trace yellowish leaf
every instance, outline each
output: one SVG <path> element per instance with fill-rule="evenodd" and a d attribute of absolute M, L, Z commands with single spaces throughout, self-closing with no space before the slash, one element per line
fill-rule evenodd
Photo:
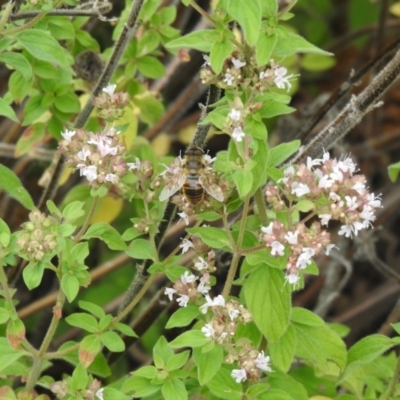
<path fill-rule="evenodd" d="M 104 222 L 109 223 L 113 221 L 117 217 L 121 211 L 123 206 L 123 199 L 117 198 L 110 196 L 106 196 L 101 198 L 98 203 L 96 209 L 90 222 L 92 224 L 99 222 Z"/>
<path fill-rule="evenodd" d="M 392 14 L 397 17 L 400 17 L 400 2 L 396 2 L 392 4 L 389 9 Z"/>

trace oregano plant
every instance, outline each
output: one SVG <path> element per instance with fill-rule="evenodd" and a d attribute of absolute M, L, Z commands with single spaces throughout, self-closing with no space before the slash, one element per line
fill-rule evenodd
<path fill-rule="evenodd" d="M 23 160 L 32 157 L 52 162 L 43 175 L 41 193 L 24 177 L 24 168 L 0 164 L 0 188 L 4 194 L 0 229 L 0 400 L 61 399 L 69 400 L 180 399 L 343 400 L 400 398 L 399 376 L 400 361 L 394 349 L 400 342 L 400 323 L 391 319 L 394 334 L 372 333 L 361 338 L 349 348 L 345 341 L 349 331 L 345 325 L 327 322 L 321 314 L 292 303 L 293 297 L 310 283 L 310 277 L 319 275 L 322 257 L 340 257 L 341 247 L 373 229 L 382 206 L 382 195 L 373 191 L 350 154 L 333 152 L 332 146 L 367 115 L 381 105 L 379 98 L 400 73 L 400 56 L 397 52 L 357 95 L 349 96 L 341 110 L 310 139 L 304 129 L 294 138 L 277 142 L 271 134 L 278 121 L 295 111 L 293 96 L 301 84 L 301 61 L 315 56 L 314 69 L 331 63 L 335 55 L 318 47 L 297 32 L 293 23 L 297 1 L 255 0 L 180 1 L 132 0 L 118 16 L 108 16 L 113 4 L 106 1 L 11 1 L 3 6 L 0 19 L 0 61 L 7 71 L 8 86 L 0 102 L 0 114 L 19 134 L 12 153 Z M 191 74 L 190 90 L 177 101 L 160 96 L 176 63 L 184 64 L 197 57 L 201 68 Z M 161 132 L 169 130 L 191 107 L 196 109 L 186 149 L 174 157 L 159 149 L 170 143 Z M 89 28 L 94 20 L 107 27 L 114 44 L 103 50 Z M 353 74 L 334 99 L 325 105 L 324 114 L 357 83 Z M 225 144 L 215 155 L 207 150 L 210 135 Z M 12 218 L 11 201 L 24 209 L 17 225 Z M 196 29 L 187 33 L 177 19 L 196 21 Z M 199 107 L 192 91 L 202 91 L 205 95 Z M 319 114 L 306 125 L 309 131 L 322 119 Z M 46 309 L 45 315 L 28 318 L 33 311 Z M 42 290 L 47 295 L 35 301 Z M 34 305 L 23 303 L 28 296 Z"/>

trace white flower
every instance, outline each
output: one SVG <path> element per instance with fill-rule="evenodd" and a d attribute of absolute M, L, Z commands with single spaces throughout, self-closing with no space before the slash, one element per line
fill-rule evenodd
<path fill-rule="evenodd" d="M 240 314 L 240 311 L 237 309 L 232 309 L 230 310 L 229 310 L 228 314 L 231 320 L 232 321 L 237 318 Z"/>
<path fill-rule="evenodd" d="M 173 288 L 165 288 L 164 294 L 168 296 L 169 300 L 172 301 L 174 293 L 176 293 L 176 290 Z"/>
<path fill-rule="evenodd" d="M 197 277 L 195 275 L 191 274 L 187 271 L 185 271 L 185 273 L 181 275 L 180 279 L 182 283 L 186 285 L 186 284 L 195 282 L 197 279 Z"/>
<path fill-rule="evenodd" d="M 239 121 L 241 116 L 241 114 L 240 110 L 235 109 L 231 109 L 230 114 L 229 112 L 228 117 L 232 119 L 234 121 Z"/>
<path fill-rule="evenodd" d="M 209 295 L 206 295 L 205 297 L 206 303 L 201 306 L 200 307 L 201 312 L 204 314 L 206 314 L 208 310 L 208 306 L 209 307 L 213 306 L 213 301 Z"/>
<path fill-rule="evenodd" d="M 189 300 L 189 296 L 182 294 L 181 296 L 176 299 L 176 300 L 180 307 L 187 307 Z"/>
<path fill-rule="evenodd" d="M 201 280 L 197 288 L 197 292 L 201 293 L 205 295 L 211 290 L 211 286 L 207 285 L 208 282 L 204 282 Z"/>
<path fill-rule="evenodd" d="M 245 137 L 245 133 L 243 132 L 242 127 L 236 127 L 233 129 L 232 136 L 232 137 L 235 141 L 240 142 L 241 142 L 244 137 Z"/>
<path fill-rule="evenodd" d="M 100 388 L 95 394 L 96 397 L 100 400 L 104 400 L 103 394 L 104 390 L 104 388 Z"/>
<path fill-rule="evenodd" d="M 189 240 L 185 238 L 181 240 L 183 241 L 182 242 L 179 246 L 181 249 L 182 247 L 182 254 L 186 253 L 190 248 L 194 248 L 194 247 L 193 243 Z"/>
<path fill-rule="evenodd" d="M 61 133 L 62 137 L 68 142 L 71 142 L 72 137 L 75 135 L 76 131 L 72 131 L 66 130 L 66 131 Z"/>
<path fill-rule="evenodd" d="M 368 205 L 375 208 L 379 208 L 382 207 L 381 202 L 380 196 L 382 195 L 375 196 L 374 193 L 371 193 L 367 195 L 368 201 Z"/>
<path fill-rule="evenodd" d="M 203 66 L 211 66 L 209 55 L 205 54 L 203 54 L 203 59 L 205 60 L 205 64 L 204 62 Z"/>
<path fill-rule="evenodd" d="M 289 91 L 292 85 L 291 84 L 289 80 L 290 79 L 294 77 L 294 75 L 293 74 L 289 75 L 285 75 L 287 74 L 287 69 L 284 67 L 277 67 L 279 68 L 275 69 L 274 74 L 275 76 L 274 81 L 277 87 L 281 89 L 285 89 L 287 85 L 287 90 Z"/>
<path fill-rule="evenodd" d="M 345 196 L 346 203 L 349 210 L 354 210 L 358 207 L 357 198 L 355 196 L 351 197 L 349 196 Z"/>
<path fill-rule="evenodd" d="M 362 211 L 359 215 L 364 221 L 369 227 L 370 223 L 376 219 L 375 215 L 374 210 L 370 205 L 365 205 Z"/>
<path fill-rule="evenodd" d="M 364 229 L 368 227 L 370 223 L 368 221 L 364 221 L 364 223 L 356 221 L 352 223 L 352 229 L 354 233 L 355 237 L 356 236 L 358 235 L 358 231 Z"/>
<path fill-rule="evenodd" d="M 306 268 L 308 266 L 307 265 L 311 264 L 311 258 L 315 255 L 315 251 L 311 248 L 305 247 L 303 249 L 302 247 L 302 252 L 299 256 L 296 262 L 296 267 L 302 269 Z"/>
<path fill-rule="evenodd" d="M 317 216 L 321 219 L 321 225 L 325 225 L 327 226 L 329 222 L 332 217 L 332 215 L 330 214 L 321 214 Z"/>
<path fill-rule="evenodd" d="M 183 210 L 181 213 L 177 213 L 177 215 L 181 217 L 181 219 L 183 219 L 184 220 L 186 225 L 189 225 L 189 217 Z"/>
<path fill-rule="evenodd" d="M 221 295 L 219 295 L 213 299 L 213 304 L 214 306 L 218 306 L 225 307 L 225 300 L 223 296 Z"/>
<path fill-rule="evenodd" d="M 311 157 L 307 157 L 306 164 L 307 165 L 307 169 L 311 170 L 314 166 L 320 165 L 321 160 L 319 159 L 312 159 Z"/>
<path fill-rule="evenodd" d="M 139 168 L 140 164 L 140 159 L 136 157 L 135 158 L 135 162 L 133 163 L 127 163 L 127 164 L 129 168 L 129 170 L 135 170 Z"/>
<path fill-rule="evenodd" d="M 298 282 L 300 278 L 298 274 L 293 273 L 285 276 L 285 281 L 289 283 L 290 284 L 296 285 Z"/>
<path fill-rule="evenodd" d="M 363 195 L 365 192 L 366 188 L 365 183 L 358 181 L 360 182 L 356 182 L 351 188 L 356 191 L 357 191 L 358 194 Z"/>
<path fill-rule="evenodd" d="M 233 369 L 231 373 L 232 378 L 234 378 L 237 383 L 241 383 L 241 382 L 246 380 L 247 378 L 247 374 L 245 369 Z"/>
<path fill-rule="evenodd" d="M 212 164 L 216 159 L 216 157 L 212 158 L 209 154 L 205 154 L 204 157 L 204 159 L 207 165 L 209 166 L 213 165 Z M 210 168 L 209 168 L 210 170 L 212 169 Z"/>
<path fill-rule="evenodd" d="M 261 227 L 262 232 L 266 234 L 271 235 L 273 234 L 273 222 L 269 222 L 271 223 L 267 226 L 269 227 Z"/>
<path fill-rule="evenodd" d="M 195 268 L 199 271 L 206 269 L 208 267 L 208 263 L 202 258 L 204 257 L 199 256 L 196 258 L 200 261 L 197 261 L 194 265 Z"/>
<path fill-rule="evenodd" d="M 108 155 L 115 155 L 117 152 L 117 147 L 114 147 L 110 145 L 109 140 L 106 139 L 102 137 L 98 137 L 97 139 L 93 138 L 87 141 L 89 142 L 86 143 L 96 145 L 99 151 L 101 157 L 103 158 Z"/>
<path fill-rule="evenodd" d="M 233 65 L 235 69 L 239 69 L 247 64 L 245 63 L 247 62 L 242 62 L 242 61 L 233 57 L 232 56 L 232 60 L 231 60 Z"/>
<path fill-rule="evenodd" d="M 270 357 L 264 355 L 264 351 L 261 351 L 258 355 L 257 359 L 255 361 L 255 365 L 260 369 L 267 372 L 272 372 L 272 370 L 270 366 L 269 365 L 270 361 Z"/>
<path fill-rule="evenodd" d="M 97 177 L 97 167 L 95 166 L 85 166 L 82 164 L 78 165 L 78 167 L 79 169 L 80 167 L 80 176 L 85 176 L 89 182 L 90 182 L 94 181 Z"/>
<path fill-rule="evenodd" d="M 276 255 L 281 256 L 284 254 L 285 247 L 279 242 L 277 241 L 275 241 L 271 243 L 271 255 L 274 256 Z"/>
<path fill-rule="evenodd" d="M 205 335 L 205 336 L 210 338 L 214 338 L 215 332 L 214 328 L 210 325 L 212 324 L 206 324 L 201 330 Z"/>
<path fill-rule="evenodd" d="M 337 245 L 336 247 L 335 244 L 330 244 L 326 247 L 325 254 L 325 255 L 329 256 L 329 255 L 333 248 L 337 248 L 338 249 Z"/>
<path fill-rule="evenodd" d="M 318 183 L 318 188 L 325 189 L 329 188 L 334 184 L 334 180 L 332 179 L 328 179 L 330 178 L 329 175 L 323 175 L 320 179 Z"/>
<path fill-rule="evenodd" d="M 346 237 L 351 237 L 352 235 L 352 226 L 350 225 L 342 225 L 339 231 L 338 232 L 339 235 L 344 235 Z"/>
<path fill-rule="evenodd" d="M 102 89 L 102 91 L 106 93 L 110 96 L 113 96 L 116 88 L 116 84 L 109 84 L 109 85 Z"/>
<path fill-rule="evenodd" d="M 85 149 L 85 148 L 81 150 L 77 153 L 77 156 L 80 160 L 85 161 L 86 161 L 87 157 L 91 155 L 91 151 L 89 149 Z"/>
<path fill-rule="evenodd" d="M 268 77 L 269 73 L 269 70 L 265 70 L 267 71 L 261 71 L 259 75 L 259 78 L 260 80 L 265 78 Z"/>
<path fill-rule="evenodd" d="M 334 192 L 330 192 L 329 197 L 329 199 L 334 201 L 336 202 L 341 200 L 341 197 Z"/>
<path fill-rule="evenodd" d="M 229 73 L 225 73 L 225 78 L 224 76 L 223 82 L 225 82 L 228 86 L 232 86 L 234 80 L 234 76 Z"/>
<path fill-rule="evenodd" d="M 290 244 L 296 245 L 298 242 L 298 233 L 296 230 L 294 233 L 289 231 L 284 237 L 286 241 Z"/>
<path fill-rule="evenodd" d="M 331 169 L 333 169 L 333 172 L 330 173 L 329 177 L 335 181 L 342 182 L 344 178 L 343 173 L 338 166 L 335 166 Z"/>
<path fill-rule="evenodd" d="M 105 179 L 105 181 L 112 182 L 110 183 L 114 183 L 116 182 L 118 177 L 116 176 L 118 175 L 114 174 L 108 173 L 110 174 L 106 174 Z"/>
<path fill-rule="evenodd" d="M 291 193 L 297 195 L 295 196 L 300 197 L 306 194 L 310 193 L 310 188 L 306 184 L 295 182 L 294 181 L 292 185 L 292 189 Z"/>
<path fill-rule="evenodd" d="M 351 176 L 356 170 L 356 166 L 355 164 L 350 157 L 348 157 L 342 161 L 339 161 L 338 163 L 338 167 L 344 172 L 349 172 Z"/>

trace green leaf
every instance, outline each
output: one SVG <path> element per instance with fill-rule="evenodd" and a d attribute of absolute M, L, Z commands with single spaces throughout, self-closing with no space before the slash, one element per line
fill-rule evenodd
<path fill-rule="evenodd" d="M 333 67 L 336 63 L 336 59 L 330 56 L 315 54 L 306 54 L 301 60 L 300 67 L 308 71 L 314 72 L 318 72 L 327 70 Z"/>
<path fill-rule="evenodd" d="M 160 336 L 160 337 L 153 348 L 153 359 L 156 367 L 160 369 L 163 369 L 168 361 L 173 355 L 174 353 L 170 345 L 164 336 Z"/>
<path fill-rule="evenodd" d="M 375 360 L 381 355 L 396 345 L 394 340 L 386 336 L 378 334 L 374 334 L 366 337 L 360 340 L 351 347 L 348 353 L 347 366 L 345 371 L 340 378 L 341 382 L 343 380 L 352 372 L 357 368 L 363 365 L 371 362 Z"/>
<path fill-rule="evenodd" d="M 37 287 L 38 287 L 41 282 L 43 275 L 44 269 L 44 265 L 42 261 L 38 262 L 30 263 L 24 268 L 23 273 L 23 278 L 25 283 L 29 290 L 31 290 Z"/>
<path fill-rule="evenodd" d="M 7 247 L 10 241 L 11 233 L 10 229 L 6 223 L 5 221 L 0 218 L 0 246 Z"/>
<path fill-rule="evenodd" d="M 182 37 L 180 37 L 171 41 L 166 44 L 167 49 L 177 49 L 185 47 L 193 48 L 202 52 L 209 53 L 211 50 L 213 43 L 218 40 L 218 33 L 213 30 L 199 30 L 201 31 L 196 31 Z"/>
<path fill-rule="evenodd" d="M 178 310 L 172 315 L 167 323 L 166 327 L 167 329 L 171 329 L 175 327 L 183 327 L 189 325 L 193 320 L 195 318 L 200 314 L 199 308 L 196 306 L 192 305 L 188 305 L 187 307 L 178 308 Z"/>
<path fill-rule="evenodd" d="M 198 376 L 199 382 L 201 386 L 206 385 L 217 373 L 221 367 L 224 355 L 222 347 L 217 344 L 210 351 L 203 353 L 202 348 L 197 348 L 193 349 L 193 359 L 198 369 Z"/>
<path fill-rule="evenodd" d="M 182 381 L 176 378 L 172 378 L 164 383 L 162 387 L 162 389 L 163 399 L 168 400 L 186 400 L 188 399 L 188 395 L 185 386 Z"/>
<path fill-rule="evenodd" d="M 186 363 L 190 355 L 190 351 L 186 351 L 175 354 L 171 357 L 169 359 L 167 362 L 165 369 L 169 371 L 177 370 L 183 367 Z"/>
<path fill-rule="evenodd" d="M 20 53 L 8 52 L 6 52 L 0 55 L 0 62 L 4 62 L 6 64 L 10 65 L 16 70 L 20 72 L 24 78 L 28 80 L 32 78 L 32 68 L 30 64 L 26 58 Z"/>
<path fill-rule="evenodd" d="M 10 317 L 10 315 L 9 310 L 8 312 L 6 308 L 0 307 L 0 324 L 7 322 Z"/>
<path fill-rule="evenodd" d="M 15 34 L 15 37 L 20 43 L 31 55 L 40 60 L 48 61 L 69 72 L 72 74 L 70 66 L 73 62 L 72 56 L 46 31 L 37 29 L 29 29 Z"/>
<path fill-rule="evenodd" d="M 11 75 L 8 82 L 8 87 L 14 101 L 20 103 L 30 92 L 33 83 L 33 79 L 26 80 L 19 71 L 14 71 Z"/>
<path fill-rule="evenodd" d="M 97 331 L 98 331 L 98 323 L 96 319 L 91 315 L 86 313 L 75 313 L 70 315 L 65 319 L 68 324 L 72 326 L 78 327 L 89 332 L 93 333 Z"/>
<path fill-rule="evenodd" d="M 0 372 L 16 362 L 19 358 L 27 354 L 25 351 L 18 351 L 11 348 L 6 338 L 2 337 L 1 339 L 0 337 Z"/>
<path fill-rule="evenodd" d="M 285 332 L 289 325 L 290 311 L 291 311 L 290 302 L 290 289 L 288 285 L 285 285 L 285 281 L 283 272 L 279 270 L 265 266 L 262 266 L 251 272 L 244 284 L 244 292 L 247 306 L 251 313 L 254 321 L 266 338 L 271 342 L 277 342 Z"/>
<path fill-rule="evenodd" d="M 73 275 L 66 274 L 62 277 L 61 282 L 61 288 L 70 303 L 75 299 L 79 292 L 79 285 L 80 287 L 79 280 Z"/>
<path fill-rule="evenodd" d="M 296 345 L 296 336 L 294 328 L 291 326 L 289 326 L 285 333 L 282 335 L 276 343 L 269 343 L 269 347 L 270 354 L 273 364 L 281 370 L 285 372 L 289 371 L 291 365 L 293 361 Z"/>
<path fill-rule="evenodd" d="M 263 118 L 272 118 L 276 116 L 288 114 L 293 112 L 295 109 L 279 102 L 273 101 L 268 101 L 259 112 L 259 115 Z"/>
<path fill-rule="evenodd" d="M 101 334 L 100 339 L 103 344 L 106 348 L 112 352 L 121 352 L 125 350 L 125 346 L 124 342 L 119 336 L 119 335 L 114 332 L 108 331 L 109 332 L 104 332 Z"/>
<path fill-rule="evenodd" d="M 400 169 L 400 162 L 396 162 L 398 163 L 391 164 L 388 168 L 388 171 L 389 177 L 392 182 L 395 182 L 397 179 Z"/>
<path fill-rule="evenodd" d="M 209 246 L 215 248 L 230 248 L 229 239 L 227 233 L 223 230 L 218 228 L 210 227 L 203 227 L 199 228 L 191 228 L 187 229 L 187 232 L 193 235 L 200 237 L 203 241 L 205 243 Z"/>
<path fill-rule="evenodd" d="M 104 390 L 104 399 L 121 400 L 129 400 L 132 398 L 131 397 L 124 394 L 119 390 L 116 389 L 112 387 L 105 387 Z M 100 396 L 95 396 L 98 397 Z"/>
<path fill-rule="evenodd" d="M 213 394 L 219 398 L 223 399 L 232 400 L 239 400 L 243 399 L 242 390 L 242 385 L 235 382 L 231 375 L 231 371 L 234 369 L 232 365 L 228 367 L 222 366 L 220 370 L 217 373 L 206 386 L 208 387 Z"/>
<path fill-rule="evenodd" d="M 89 247 L 87 242 L 82 242 L 73 246 L 69 251 L 69 253 L 68 262 L 72 263 L 73 262 L 83 263 L 85 259 L 89 254 Z"/>
<path fill-rule="evenodd" d="M 74 93 L 70 93 L 60 96 L 56 96 L 54 100 L 54 106 L 60 111 L 64 113 L 69 113 L 73 114 L 75 113 L 79 113 L 80 109 L 80 104 L 78 96 Z"/>
<path fill-rule="evenodd" d="M 165 70 L 164 66 L 159 60 L 154 57 L 150 56 L 142 56 L 144 57 L 140 57 L 137 61 L 137 67 L 138 69 L 143 75 L 152 79 L 156 79 L 161 77 L 165 75 Z"/>
<path fill-rule="evenodd" d="M 232 54 L 233 46 L 230 40 L 225 40 L 221 42 L 214 42 L 211 49 L 210 56 L 210 60 L 211 66 L 213 70 L 217 75 L 222 71 L 223 64 L 226 58 Z"/>
<path fill-rule="evenodd" d="M 138 336 L 133 330 L 131 327 L 125 324 L 121 323 L 117 323 L 113 324 L 113 326 L 114 329 L 119 331 L 125 335 L 128 336 L 134 337 L 138 337 Z"/>
<path fill-rule="evenodd" d="M 179 336 L 170 343 L 171 348 L 193 347 L 192 348 L 200 347 L 210 342 L 210 339 L 206 337 L 204 333 L 199 330 L 191 330 L 185 332 Z"/>
<path fill-rule="evenodd" d="M 240 25 L 243 30 L 246 41 L 251 47 L 255 45 L 260 31 L 261 25 L 261 7 L 260 0 L 244 1 L 228 0 L 227 5 L 227 11 Z"/>
<path fill-rule="evenodd" d="M 48 111 L 48 106 L 44 105 L 43 104 L 44 95 L 40 94 L 30 98 L 26 104 L 24 111 L 24 119 L 22 123 L 22 125 L 28 125 L 32 123 L 40 117 L 47 111 Z"/>
<path fill-rule="evenodd" d="M 295 206 L 296 209 L 301 212 L 307 212 L 313 210 L 315 207 L 315 203 L 309 200 L 300 200 Z"/>
<path fill-rule="evenodd" d="M 160 42 L 160 36 L 158 32 L 154 30 L 147 30 L 140 39 L 138 43 L 137 53 L 139 57 L 140 57 L 146 54 L 150 53 L 157 48 Z"/>
<path fill-rule="evenodd" d="M 287 35 L 279 37 L 273 53 L 274 58 L 282 57 L 286 57 L 298 53 L 306 53 L 319 54 L 328 56 L 332 56 L 333 54 L 318 48 L 299 35 L 291 33 L 288 33 Z"/>
<path fill-rule="evenodd" d="M 251 191 L 253 183 L 253 177 L 252 173 L 243 169 L 238 169 L 233 173 L 232 177 L 235 183 L 239 193 L 239 197 L 243 198 Z"/>
<path fill-rule="evenodd" d="M 101 348 L 101 343 L 99 338 L 95 335 L 89 335 L 84 337 L 80 344 L 79 350 L 78 352 L 79 360 L 85 368 L 89 367 L 89 366 L 93 361 L 96 355 L 100 352 Z"/>
<path fill-rule="evenodd" d="M 154 249 L 150 242 L 144 239 L 138 239 L 134 240 L 126 251 L 127 254 L 131 257 L 135 259 L 150 259 L 154 261 L 156 261 L 156 256 L 154 252 Z"/>
<path fill-rule="evenodd" d="M 84 202 L 78 201 L 73 201 L 65 206 L 62 211 L 62 214 L 65 221 L 69 222 L 73 222 L 77 220 L 79 218 L 84 215 L 85 212 L 83 208 L 84 204 Z"/>
<path fill-rule="evenodd" d="M 99 306 L 98 305 L 91 302 L 83 301 L 79 301 L 79 303 L 78 303 L 80 308 L 89 312 L 99 319 L 105 316 L 106 315 L 103 309 Z"/>
<path fill-rule="evenodd" d="M 256 58 L 258 66 L 264 66 L 270 61 L 272 52 L 275 48 L 277 42 L 277 38 L 275 34 L 270 35 L 263 31 L 259 36 L 256 45 Z"/>
<path fill-rule="evenodd" d="M 297 345 L 295 355 L 310 361 L 314 363 L 323 372 L 333 374 L 344 370 L 347 356 L 345 344 L 338 335 L 327 326 L 324 321 L 310 311 L 298 308 L 293 308 L 292 313 L 292 325 L 296 331 Z"/>
<path fill-rule="evenodd" d="M 160 386 L 152 384 L 150 379 L 144 378 L 140 376 L 133 375 L 124 383 L 122 388 L 124 392 L 128 393 L 132 393 L 136 398 L 140 398 L 152 395 L 160 390 Z"/>
<path fill-rule="evenodd" d="M 72 382 L 71 389 L 75 391 L 86 389 L 89 380 L 87 372 L 85 368 L 80 364 L 78 364 L 78 365 L 74 370 L 72 374 Z"/>
<path fill-rule="evenodd" d="M 289 375 L 281 372 L 280 371 L 276 371 L 269 376 L 268 381 L 271 387 L 277 390 L 281 390 L 289 395 L 290 395 L 289 399 L 302 400 L 308 400 L 309 398 L 307 391 L 303 385 L 299 382 Z"/>
<path fill-rule="evenodd" d="M 4 99 L 0 98 L 0 115 L 4 116 L 14 121 L 15 122 L 19 122 L 19 121 L 13 109 L 12 108 Z"/>
<path fill-rule="evenodd" d="M 285 161 L 299 149 L 301 143 L 298 139 L 288 143 L 283 143 L 276 146 L 270 150 L 270 156 L 269 160 L 268 167 L 274 167 L 279 165 Z"/>
<path fill-rule="evenodd" d="M 124 241 L 123 241 L 119 232 L 113 227 L 106 223 L 99 222 L 94 224 L 90 226 L 88 230 L 82 238 L 83 239 L 97 238 L 105 242 L 111 250 L 126 250 L 126 245 Z"/>

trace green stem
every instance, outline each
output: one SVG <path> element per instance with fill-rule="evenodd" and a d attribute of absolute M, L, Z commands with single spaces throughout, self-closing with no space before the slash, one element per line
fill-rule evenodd
<path fill-rule="evenodd" d="M 9 16 L 11 15 L 14 4 L 13 2 L 8 2 L 4 10 L 4 12 L 0 21 L 0 36 L 2 31 L 3 32 L 5 25 L 8 20 Z"/>
<path fill-rule="evenodd" d="M 27 381 L 26 388 L 27 392 L 32 391 L 40 375 L 44 359 L 45 359 L 46 352 L 54 336 L 56 330 L 59 323 L 60 319 L 54 312 L 53 314 L 52 320 L 44 338 L 41 346 L 36 357 L 34 357 L 34 361 Z M 56 302 L 56 306 L 62 308 L 64 304 L 65 300 L 65 295 L 62 290 L 59 290 L 58 297 Z"/>
<path fill-rule="evenodd" d="M 46 353 L 43 358 L 46 359 L 50 360 L 51 359 L 58 359 L 78 349 L 79 349 L 80 343 L 77 343 L 67 348 L 60 351 L 50 352 Z"/>
<path fill-rule="evenodd" d="M 223 224 L 229 239 L 230 245 L 233 251 L 237 250 L 238 249 L 235 244 L 234 240 L 231 233 L 227 218 L 227 214 L 226 205 L 224 205 L 224 213 L 222 214 L 222 218 Z"/>
<path fill-rule="evenodd" d="M 210 21 L 213 25 L 216 25 L 216 21 L 204 10 L 194 1 L 191 1 L 190 5 L 200 14 L 205 18 Z"/>
<path fill-rule="evenodd" d="M 81 229 L 78 233 L 74 238 L 74 242 L 79 242 L 81 238 L 85 233 L 89 225 L 97 205 L 98 201 L 98 196 L 97 196 L 93 198 L 93 199 L 91 207 L 87 216 L 84 224 Z"/>
<path fill-rule="evenodd" d="M 400 372 L 400 355 L 397 360 L 396 366 L 390 383 L 387 392 L 383 394 L 380 398 L 380 400 L 389 400 L 393 398 L 395 392 L 398 379 Z"/>
<path fill-rule="evenodd" d="M 242 216 L 241 220 L 239 233 L 236 245 L 234 249 L 234 253 L 228 274 L 222 294 L 222 296 L 226 299 L 229 294 L 238 268 L 241 255 L 241 248 L 245 230 L 247 215 L 248 215 L 250 199 L 250 195 L 247 195 L 245 199 L 244 206 L 242 212 Z"/>
<path fill-rule="evenodd" d="M 266 207 L 263 194 L 261 188 L 258 188 L 255 193 L 254 197 L 257 205 L 258 213 L 260 217 L 261 224 L 262 226 L 266 226 L 268 224 L 268 220 L 266 212 Z"/>

